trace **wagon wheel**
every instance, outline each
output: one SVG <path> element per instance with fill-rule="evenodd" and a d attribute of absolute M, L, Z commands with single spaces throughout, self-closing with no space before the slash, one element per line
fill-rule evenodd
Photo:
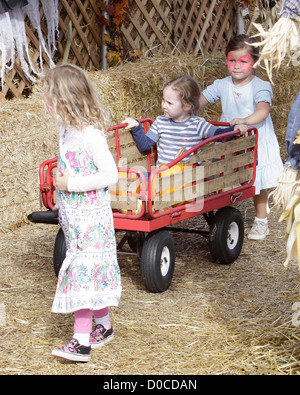
<path fill-rule="evenodd" d="M 154 293 L 166 291 L 171 283 L 175 266 L 175 248 L 173 238 L 168 231 L 163 230 L 149 233 L 144 242 L 141 255 L 141 270 L 143 282 L 148 290 Z"/>
<path fill-rule="evenodd" d="M 57 277 L 58 275 L 61 267 L 66 255 L 66 246 L 65 237 L 62 228 L 60 228 L 58 232 L 55 240 L 53 256 L 53 261 L 54 271 L 56 275 Z"/>
<path fill-rule="evenodd" d="M 234 262 L 238 257 L 242 249 L 244 237 L 244 223 L 242 215 L 239 210 L 232 207 L 224 207 L 217 211 L 212 220 L 210 226 L 209 243 L 209 247 L 213 260 L 223 264 L 228 264 Z"/>

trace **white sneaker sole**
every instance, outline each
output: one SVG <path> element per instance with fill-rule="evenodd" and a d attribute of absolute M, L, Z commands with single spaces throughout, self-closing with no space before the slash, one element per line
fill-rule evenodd
<path fill-rule="evenodd" d="M 268 234 L 269 236 L 270 231 L 269 233 L 269 228 L 266 233 L 262 235 L 260 235 L 248 234 L 248 239 L 253 240 L 263 240 Z"/>
<path fill-rule="evenodd" d="M 104 345 L 112 340 L 113 340 L 114 336 L 114 334 L 113 332 L 110 336 L 98 343 L 90 343 L 91 348 L 94 349 L 98 349 L 104 346 Z"/>
<path fill-rule="evenodd" d="M 55 348 L 52 352 L 52 355 L 55 357 L 65 360 L 73 361 L 78 362 L 89 362 L 91 359 L 91 354 L 75 354 L 66 352 L 62 350 L 56 349 Z"/>

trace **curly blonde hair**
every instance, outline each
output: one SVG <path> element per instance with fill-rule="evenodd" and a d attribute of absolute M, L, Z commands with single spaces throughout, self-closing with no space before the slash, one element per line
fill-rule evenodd
<path fill-rule="evenodd" d="M 92 125 L 103 130 L 106 130 L 109 120 L 108 110 L 104 107 L 101 99 L 97 93 L 92 83 L 85 72 L 80 68 L 74 65 L 68 64 L 63 64 L 48 70 L 43 77 L 43 88 L 46 100 L 50 101 L 53 115 L 58 115 L 67 127 L 79 129 L 89 125 Z"/>

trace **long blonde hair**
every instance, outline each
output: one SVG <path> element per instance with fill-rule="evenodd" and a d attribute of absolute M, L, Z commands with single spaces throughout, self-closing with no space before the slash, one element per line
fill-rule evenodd
<path fill-rule="evenodd" d="M 43 78 L 43 89 L 46 96 L 46 100 L 50 100 L 52 108 L 52 112 L 60 117 L 67 127 L 79 129 L 89 125 L 92 125 L 105 131 L 108 125 L 109 119 L 108 112 L 104 107 L 101 99 L 97 93 L 92 83 L 84 71 L 80 68 L 74 65 L 68 64 L 63 64 L 47 71 Z"/>

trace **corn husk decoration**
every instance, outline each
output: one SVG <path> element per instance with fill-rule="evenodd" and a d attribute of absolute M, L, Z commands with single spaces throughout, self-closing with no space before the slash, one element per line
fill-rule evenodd
<path fill-rule="evenodd" d="M 295 192 L 295 190 L 299 185 L 299 181 L 300 171 L 294 169 L 290 166 L 284 168 L 277 180 L 278 186 L 269 194 L 269 198 L 272 198 L 272 208 L 275 208 L 279 210 L 284 210 L 288 204 Z"/>
<path fill-rule="evenodd" d="M 283 266 L 287 267 L 290 261 L 294 261 L 298 262 L 298 267 L 300 272 L 300 254 L 297 252 L 300 251 L 300 184 L 299 180 L 295 186 L 293 194 L 288 204 L 280 217 L 279 222 L 287 219 L 286 234 L 286 248 L 287 256 Z"/>
<path fill-rule="evenodd" d="M 252 37 L 261 37 L 263 40 L 256 45 L 261 47 L 259 60 L 256 65 L 258 65 L 263 63 L 269 78 L 272 83 L 272 69 L 279 69 L 279 68 L 283 60 L 287 57 L 291 60 L 294 53 L 300 49 L 300 0 L 287 0 L 283 2 L 278 21 L 272 26 L 269 30 L 265 31 L 261 24 L 253 23 L 254 27 L 260 32 Z"/>
<path fill-rule="evenodd" d="M 279 223 L 287 219 L 286 234 L 286 250 L 287 256 L 283 266 L 287 267 L 290 261 L 294 261 L 298 262 L 299 273 L 300 271 L 300 253 L 297 252 L 300 251 L 300 170 L 296 170 L 289 166 L 285 167 L 277 181 L 278 181 L 278 185 L 274 191 L 269 194 L 270 198 L 272 195 L 274 207 L 282 209 L 283 211 L 279 219 Z M 294 144 L 300 144 L 300 129 L 293 143 Z"/>

